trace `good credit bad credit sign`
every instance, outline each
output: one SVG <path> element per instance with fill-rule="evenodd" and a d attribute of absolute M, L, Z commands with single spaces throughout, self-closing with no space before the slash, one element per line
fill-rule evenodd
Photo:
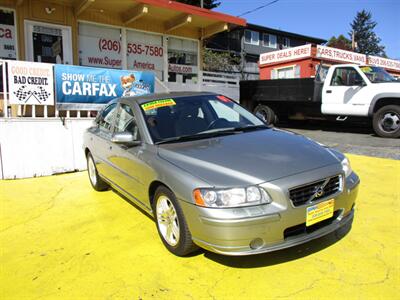
<path fill-rule="evenodd" d="M 52 64 L 17 61 L 7 61 L 8 69 L 9 97 L 10 104 L 16 104 L 23 105 L 27 104 L 32 105 L 54 105 L 53 69 L 53 65 Z"/>
<path fill-rule="evenodd" d="M 151 72 L 141 72 L 125 70 L 117 70 L 76 66 L 60 65 L 56 65 L 55 70 L 57 101 L 60 104 L 66 103 L 81 104 L 104 104 L 115 98 L 123 96 L 132 96 L 148 94 L 154 92 L 154 74 Z"/>

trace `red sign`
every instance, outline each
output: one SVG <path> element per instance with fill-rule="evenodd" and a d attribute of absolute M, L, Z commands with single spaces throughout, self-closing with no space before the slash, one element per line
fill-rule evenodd
<path fill-rule="evenodd" d="M 307 44 L 309 45 L 305 45 L 286 49 L 282 50 L 265 53 L 261 54 L 260 57 L 260 65 L 268 64 L 273 63 L 280 62 L 288 60 L 292 60 L 302 58 L 310 57 L 311 55 L 311 44 Z"/>

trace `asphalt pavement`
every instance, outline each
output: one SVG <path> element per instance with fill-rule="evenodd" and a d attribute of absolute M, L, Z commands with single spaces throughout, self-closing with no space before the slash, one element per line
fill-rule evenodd
<path fill-rule="evenodd" d="M 376 157 L 394 159 L 400 160 L 400 139 L 392 139 L 379 137 L 373 132 L 372 127 L 366 124 L 350 125 L 345 123 L 323 122 L 300 122 L 296 123 L 288 123 L 277 127 L 295 132 L 306 136 L 330 147 L 336 148 L 342 152 Z"/>

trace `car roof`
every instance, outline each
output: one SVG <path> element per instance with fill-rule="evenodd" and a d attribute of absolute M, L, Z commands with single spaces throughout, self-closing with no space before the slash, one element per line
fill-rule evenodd
<path fill-rule="evenodd" d="M 136 102 L 139 104 L 145 103 L 150 101 L 169 98 L 173 98 L 186 97 L 192 96 L 211 95 L 216 95 L 216 93 L 210 92 L 171 92 L 169 93 L 158 93 L 150 94 L 139 96 L 126 97 L 122 97 L 117 100 L 120 100 L 125 102 Z"/>

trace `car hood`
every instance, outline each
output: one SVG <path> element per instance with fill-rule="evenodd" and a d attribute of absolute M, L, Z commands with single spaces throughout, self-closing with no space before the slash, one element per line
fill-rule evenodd
<path fill-rule="evenodd" d="M 194 141 L 159 145 L 158 153 L 160 157 L 214 186 L 220 187 L 241 186 L 265 182 L 334 164 L 340 163 L 338 159 L 332 152 L 303 136 L 285 131 L 274 129 L 262 130 Z"/>

